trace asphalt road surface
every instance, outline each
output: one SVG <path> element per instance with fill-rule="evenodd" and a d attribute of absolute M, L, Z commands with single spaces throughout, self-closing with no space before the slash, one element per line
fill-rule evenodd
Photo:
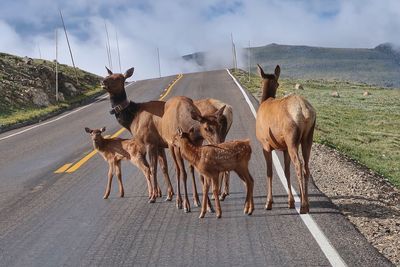
<path fill-rule="evenodd" d="M 271 211 L 264 210 L 266 198 L 266 169 L 261 149 L 255 137 L 255 119 L 244 96 L 227 72 L 223 70 L 211 72 L 184 74 L 167 93 L 165 100 L 175 95 L 185 95 L 195 99 L 210 97 L 219 99 L 233 106 L 235 118 L 227 140 L 250 138 L 253 149 L 250 170 L 255 180 L 255 210 L 252 216 L 243 216 L 243 206 L 245 198 L 244 186 L 235 174 L 231 174 L 231 193 L 222 204 L 222 219 L 216 219 L 214 214 L 207 213 L 205 219 L 198 219 L 199 209 L 191 204 L 192 212 L 187 214 L 175 208 L 175 201 L 165 203 L 162 198 L 152 205 L 147 202 L 147 186 L 144 176 L 134 166 L 124 162 L 122 172 L 125 188 L 125 198 L 119 198 L 115 178 L 109 200 L 102 199 L 106 183 L 107 165 L 98 154 L 94 154 L 89 136 L 84 131 L 85 125 L 92 128 L 106 126 L 108 135 L 112 135 L 122 129 L 108 112 L 110 107 L 108 99 L 104 98 L 82 109 L 64 114 L 38 125 L 31 126 L 0 134 L 0 266 L 116 266 L 151 265 L 186 266 L 229 266 L 233 265 L 266 266 L 387 266 L 391 265 L 337 210 L 331 202 L 314 186 L 310 185 L 310 215 L 300 216 L 297 211 L 287 209 L 287 194 L 277 174 L 278 164 L 274 171 L 274 205 Z M 138 102 L 157 99 L 177 76 L 135 82 L 127 87 L 129 98 Z M 175 171 L 167 150 L 171 180 L 175 187 Z M 164 194 L 165 187 L 160 171 L 158 175 Z M 297 183 L 292 169 L 292 184 L 297 189 Z M 257 109 L 257 103 L 250 97 L 250 101 Z M 120 136 L 130 137 L 126 130 Z M 76 171 L 68 172 L 73 166 Z"/>

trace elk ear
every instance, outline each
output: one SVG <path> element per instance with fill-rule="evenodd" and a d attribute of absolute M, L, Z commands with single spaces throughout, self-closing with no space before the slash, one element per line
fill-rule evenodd
<path fill-rule="evenodd" d="M 194 133 L 195 131 L 195 129 L 193 125 L 189 130 L 189 133 Z"/>
<path fill-rule="evenodd" d="M 281 72 L 280 67 L 278 64 L 275 69 L 275 74 L 276 80 L 278 80 L 280 75 L 280 70 Z"/>
<path fill-rule="evenodd" d="M 219 109 L 214 115 L 219 119 L 220 119 L 220 118 L 223 114 L 224 111 L 226 107 L 226 105 L 225 105 Z"/>
<path fill-rule="evenodd" d="M 191 117 L 192 119 L 197 121 L 201 123 L 204 122 L 204 118 L 199 114 L 197 113 L 199 112 L 193 111 L 191 113 Z"/>
<path fill-rule="evenodd" d="M 90 128 L 86 127 L 85 126 L 85 130 L 87 133 L 91 133 L 92 131 Z"/>
<path fill-rule="evenodd" d="M 182 137 L 183 133 L 181 128 L 179 126 L 177 129 L 177 134 L 180 136 L 178 137 Z"/>
<path fill-rule="evenodd" d="M 102 132 L 105 132 L 106 128 L 107 127 L 103 127 L 99 130 Z"/>
<path fill-rule="evenodd" d="M 133 67 L 129 69 L 125 72 L 124 77 L 126 79 L 132 76 L 134 72 L 134 68 Z"/>
<path fill-rule="evenodd" d="M 106 65 L 105 67 L 109 75 L 112 75 L 114 73 L 109 69 L 107 67 Z"/>
<path fill-rule="evenodd" d="M 257 64 L 258 70 L 258 72 L 261 78 L 265 78 L 266 76 L 262 68 L 259 64 Z"/>

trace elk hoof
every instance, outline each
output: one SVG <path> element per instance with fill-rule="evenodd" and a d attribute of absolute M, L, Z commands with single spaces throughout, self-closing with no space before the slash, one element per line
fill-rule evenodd
<path fill-rule="evenodd" d="M 149 199 L 148 203 L 155 203 L 156 201 L 156 200 L 152 198 L 150 199 Z"/>
<path fill-rule="evenodd" d="M 201 212 L 199 216 L 199 220 L 200 219 L 204 218 L 205 214 L 205 212 Z"/>
<path fill-rule="evenodd" d="M 221 214 L 217 214 L 216 217 L 218 219 L 222 218 L 221 217 Z"/>
<path fill-rule="evenodd" d="M 182 203 L 183 202 L 179 201 L 179 198 L 176 203 L 176 208 L 178 209 L 182 209 L 183 207 L 182 208 Z"/>
<path fill-rule="evenodd" d="M 165 200 L 167 202 L 168 201 L 172 201 L 172 195 L 171 197 L 167 196 Z"/>
<path fill-rule="evenodd" d="M 220 201 L 224 201 L 227 195 L 228 197 L 229 194 L 224 192 L 220 197 L 219 196 Z"/>
<path fill-rule="evenodd" d="M 184 208 L 184 212 L 187 213 L 191 212 L 190 208 Z"/>
<path fill-rule="evenodd" d="M 215 212 L 214 208 L 212 206 L 208 206 L 207 209 L 208 212 L 213 213 Z"/>
<path fill-rule="evenodd" d="M 103 199 L 108 199 L 108 195 L 105 195 L 104 194 Z"/>
<path fill-rule="evenodd" d="M 309 212 L 309 208 L 307 207 L 301 207 L 300 210 L 300 214 L 305 214 Z"/>
<path fill-rule="evenodd" d="M 272 203 L 270 203 L 272 202 L 268 203 L 265 205 L 265 209 L 267 210 L 271 210 L 272 208 Z"/>
<path fill-rule="evenodd" d="M 122 199 L 124 197 L 124 193 L 121 193 L 120 196 Z"/>
<path fill-rule="evenodd" d="M 288 208 L 290 209 L 294 209 L 295 207 L 295 202 L 293 201 L 289 201 L 288 204 Z"/>
<path fill-rule="evenodd" d="M 197 199 L 193 199 L 193 204 L 195 207 L 199 207 L 200 205 L 200 201 Z"/>

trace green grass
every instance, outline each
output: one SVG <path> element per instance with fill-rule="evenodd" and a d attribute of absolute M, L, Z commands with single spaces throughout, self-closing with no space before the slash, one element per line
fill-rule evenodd
<path fill-rule="evenodd" d="M 387 178 L 391 183 L 400 188 L 400 89 L 387 89 L 356 83 L 341 81 L 307 80 L 279 79 L 280 86 L 277 93 L 277 98 L 289 93 L 303 95 L 313 105 L 317 112 L 317 122 L 314 141 L 337 149 L 348 156 Z M 260 91 L 261 79 L 253 73 L 249 81 L 247 72 L 239 70 L 232 74 L 251 92 L 258 98 Z M 305 90 L 294 90 L 295 83 L 301 83 Z M 334 98 L 330 96 L 332 91 L 338 91 L 341 98 Z M 363 91 L 371 92 L 371 96 L 363 96 Z"/>
<path fill-rule="evenodd" d="M 93 98 L 103 93 L 103 89 L 101 87 L 97 87 L 86 91 L 82 94 L 75 97 L 59 103 L 55 105 L 49 105 L 51 106 L 41 108 L 37 107 L 33 107 L 19 108 L 9 107 L 7 112 L 0 112 L 0 123 L 1 127 L 7 127 L 15 124 L 40 118 L 55 112 L 68 109 L 77 105 L 83 101 L 88 99 Z"/>

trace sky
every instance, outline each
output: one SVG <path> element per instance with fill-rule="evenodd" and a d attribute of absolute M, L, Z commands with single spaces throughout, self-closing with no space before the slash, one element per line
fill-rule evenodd
<path fill-rule="evenodd" d="M 199 1 L 183 0 L 179 1 L 155 0 L 97 0 L 0 0 L 0 52 L 51 60 L 55 59 L 55 30 L 57 29 L 59 40 L 59 62 L 72 65 L 58 10 L 62 10 L 77 67 L 105 77 L 106 73 L 104 66 L 109 65 L 107 60 L 105 23 L 109 33 L 113 72 L 122 72 L 131 67 L 135 67 L 134 79 L 145 79 L 159 76 L 157 49 L 159 49 L 162 76 L 185 72 L 199 71 L 198 67 L 181 59 L 182 55 L 200 51 L 209 51 L 208 64 L 214 68 L 226 68 L 231 64 L 231 33 L 239 52 L 241 47 L 266 45 L 270 43 L 332 47 L 372 48 L 382 43 L 389 42 L 400 45 L 400 1 L 394 0 L 255 0 L 205 0 Z M 121 61 L 121 71 L 119 67 L 116 34 L 118 38 Z"/>

